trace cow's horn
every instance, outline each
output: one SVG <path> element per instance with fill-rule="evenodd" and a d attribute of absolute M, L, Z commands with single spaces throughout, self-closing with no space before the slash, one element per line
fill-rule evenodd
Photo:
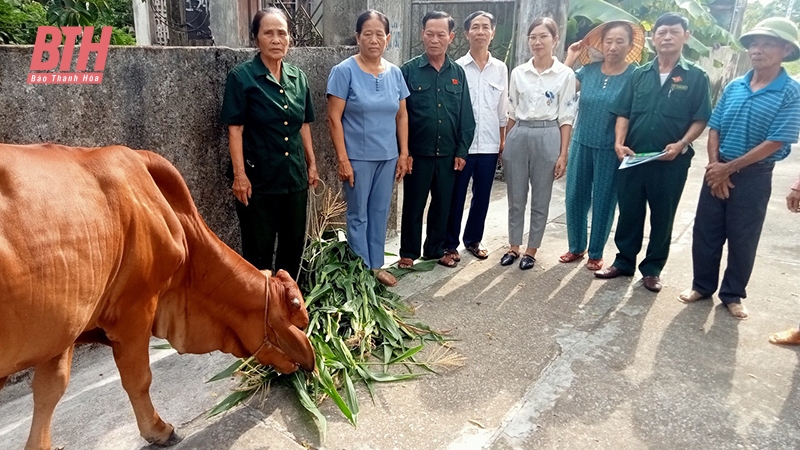
<path fill-rule="evenodd" d="M 301 304 L 300 300 L 296 297 L 292 299 L 291 302 L 292 307 L 296 308 L 300 308 Z"/>

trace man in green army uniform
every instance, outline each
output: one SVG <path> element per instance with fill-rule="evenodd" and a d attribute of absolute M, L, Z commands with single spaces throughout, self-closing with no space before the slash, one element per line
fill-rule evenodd
<path fill-rule="evenodd" d="M 440 264 L 450 267 L 456 266 L 458 259 L 452 254 L 445 255 L 443 248 L 449 211 L 456 171 L 462 170 L 474 135 L 475 123 L 464 69 L 448 57 L 446 51 L 454 36 L 453 30 L 455 23 L 450 14 L 434 11 L 424 15 L 422 37 L 425 53 L 406 62 L 401 69 L 411 94 L 407 101 L 409 129 L 409 164 L 411 171 L 404 177 L 404 192 L 401 229 L 400 268 L 409 268 L 420 255 L 423 215 L 429 193 L 431 201 L 427 217 L 426 240 L 421 253 L 426 259 L 439 259 Z"/>
<path fill-rule="evenodd" d="M 707 74 L 699 67 L 682 58 L 683 45 L 689 37 L 687 18 L 675 13 L 666 13 L 657 20 L 654 29 L 653 42 L 657 51 L 657 57 L 649 63 L 637 68 L 610 111 L 617 116 L 615 131 L 616 138 L 615 149 L 619 158 L 637 153 L 666 152 L 658 161 L 646 163 L 618 171 L 618 188 L 619 216 L 615 236 L 615 242 L 619 250 L 613 265 L 595 273 L 596 277 L 605 279 L 633 275 L 635 271 L 636 257 L 642 246 L 645 216 L 649 204 L 651 231 L 645 258 L 639 265 L 645 289 L 655 292 L 661 291 L 660 275 L 668 256 L 674 218 L 694 152 L 691 143 L 703 132 L 712 112 Z"/>

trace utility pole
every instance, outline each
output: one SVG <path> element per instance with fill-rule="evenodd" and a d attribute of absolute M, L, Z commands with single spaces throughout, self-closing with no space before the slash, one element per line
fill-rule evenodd
<path fill-rule="evenodd" d="M 566 37 L 567 14 L 569 6 L 568 0 L 517 0 L 519 10 L 515 41 L 515 65 L 519 65 L 532 57 L 529 49 L 527 33 L 528 27 L 536 17 L 545 16 L 553 18 L 558 25 L 559 35 L 559 41 L 555 50 L 555 54 L 559 59 L 563 61 L 564 52 L 564 44 Z"/>

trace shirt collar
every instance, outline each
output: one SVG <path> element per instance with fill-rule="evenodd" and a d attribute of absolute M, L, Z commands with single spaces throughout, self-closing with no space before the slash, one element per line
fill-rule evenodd
<path fill-rule="evenodd" d="M 564 66 L 566 65 L 561 64 L 557 57 L 553 56 L 554 61 L 551 67 L 538 74 L 543 75 L 549 72 L 559 73 L 568 67 Z M 534 73 L 539 73 L 535 69 L 533 65 L 533 57 L 526 62 L 524 66 L 524 70 Z"/>
<path fill-rule="evenodd" d="M 655 69 L 657 70 L 658 66 L 657 62 L 659 61 L 657 55 L 653 60 L 645 64 L 641 69 L 645 71 Z M 676 67 L 681 67 L 684 71 L 688 71 L 690 68 L 688 61 L 681 55 L 676 63 Z"/>
<path fill-rule="evenodd" d="M 464 65 L 467 65 L 473 63 L 477 64 L 469 51 L 460 59 L 463 61 Z M 489 58 L 487 63 L 486 66 L 489 66 L 493 64 L 494 59 L 490 52 L 489 54 Z"/>
<path fill-rule="evenodd" d="M 785 86 L 789 79 L 788 73 L 786 71 L 782 66 L 780 72 L 776 78 L 768 85 L 764 88 L 758 91 L 778 91 L 782 90 Z M 743 77 L 742 82 L 749 88 L 752 78 L 754 74 L 754 70 L 752 69 L 747 72 L 747 74 Z"/>
<path fill-rule="evenodd" d="M 260 52 L 255 55 L 253 59 L 253 73 L 255 77 L 263 76 L 267 77 L 271 74 L 264 64 L 260 56 Z M 290 64 L 286 64 L 281 60 L 281 77 L 285 76 L 293 78 L 297 78 L 299 75 L 298 69 Z"/>
<path fill-rule="evenodd" d="M 420 68 L 430 64 L 429 60 L 427 56 L 427 53 L 423 53 L 420 58 L 419 65 Z M 441 69 L 445 69 L 446 68 L 450 65 L 451 61 L 449 55 L 445 54 L 445 60 L 441 68 Z"/>

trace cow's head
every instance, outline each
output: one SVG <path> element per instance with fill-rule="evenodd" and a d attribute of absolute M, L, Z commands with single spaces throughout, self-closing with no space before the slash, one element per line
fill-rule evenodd
<path fill-rule="evenodd" d="M 267 319 L 267 324 L 274 330 L 277 340 L 276 344 L 286 356 L 299 364 L 301 368 L 310 371 L 315 369 L 315 353 L 309 340 L 303 330 L 309 325 L 309 319 L 302 295 L 297 284 L 285 270 L 279 270 L 274 277 L 269 275 L 267 296 L 268 300 Z"/>

